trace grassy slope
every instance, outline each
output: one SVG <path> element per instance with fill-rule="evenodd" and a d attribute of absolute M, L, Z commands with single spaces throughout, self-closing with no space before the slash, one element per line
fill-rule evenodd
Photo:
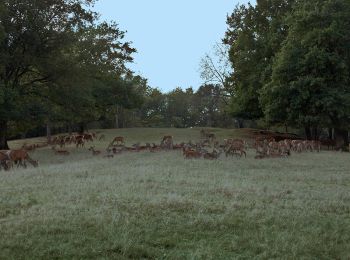
<path fill-rule="evenodd" d="M 0 259 L 41 258 L 71 258 L 94 259 L 98 258 L 137 259 L 147 258 L 184 259 L 280 258 L 350 259 L 350 165 L 349 154 L 330 152 L 293 154 L 291 158 L 258 160 L 253 159 L 254 151 L 249 151 L 247 159 L 223 158 L 217 161 L 184 160 L 179 152 L 149 153 L 126 153 L 112 159 L 93 157 L 85 149 L 72 149 L 72 155 L 68 157 L 54 156 L 51 150 L 43 149 L 33 152 L 32 156 L 40 161 L 40 168 L 19 169 L 11 172 L 0 172 Z M 137 141 L 158 142 L 162 134 L 174 134 L 176 142 L 193 140 L 199 136 L 199 129 L 128 129 L 124 130 L 105 130 L 107 141 L 95 144 L 97 148 L 105 147 L 108 141 L 115 135 L 125 135 L 130 144 Z M 243 136 L 243 132 L 235 130 L 216 130 L 219 137 L 230 136 Z M 20 143 L 12 143 L 13 148 Z"/>

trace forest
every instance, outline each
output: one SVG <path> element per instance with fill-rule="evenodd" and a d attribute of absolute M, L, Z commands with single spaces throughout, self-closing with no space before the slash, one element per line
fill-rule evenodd
<path fill-rule="evenodd" d="M 131 42 L 125 41 L 125 32 L 114 22 L 100 20 L 98 13 L 92 11 L 94 0 L 2 0 L 0 7 L 0 149 L 8 148 L 7 141 L 11 139 L 55 134 L 61 132 L 84 132 L 87 128 L 168 127 L 184 128 L 200 126 L 237 128 L 242 127 L 296 129 L 304 134 L 307 139 L 319 139 L 325 132 L 328 138 L 334 138 L 347 146 L 350 112 L 350 2 L 346 0 L 257 0 L 256 4 L 238 5 L 232 10 L 228 10 L 226 33 L 215 48 L 214 56 L 204 55 L 199 65 L 203 84 L 199 86 L 180 86 L 166 93 L 148 84 L 148 80 L 129 69 L 128 64 L 133 63 L 133 56 L 137 51 Z"/>

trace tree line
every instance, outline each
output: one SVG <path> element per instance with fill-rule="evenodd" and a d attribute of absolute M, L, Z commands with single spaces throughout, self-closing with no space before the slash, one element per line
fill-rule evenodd
<path fill-rule="evenodd" d="M 25 133 L 35 135 L 61 131 L 84 131 L 91 122 L 98 122 L 98 126 L 102 128 L 143 126 L 152 127 L 183 127 L 204 126 L 223 127 L 242 126 L 242 120 L 256 120 L 264 127 L 283 126 L 304 129 L 307 139 L 317 139 L 323 129 L 333 129 L 335 136 L 347 143 L 350 111 L 350 2 L 346 0 L 258 0 L 255 5 L 237 5 L 227 19 L 227 30 L 221 44 L 215 46 L 213 56 L 205 55 L 200 64 L 203 84 L 195 90 L 191 87 L 184 89 L 179 87 L 167 93 L 162 93 L 159 89 L 149 86 L 147 80 L 128 69 L 136 50 L 131 43 L 124 40 L 125 32 L 114 22 L 101 21 L 98 14 L 92 11 L 93 0 L 2 0 L 0 7 L 0 149 L 7 148 L 7 140 Z"/>

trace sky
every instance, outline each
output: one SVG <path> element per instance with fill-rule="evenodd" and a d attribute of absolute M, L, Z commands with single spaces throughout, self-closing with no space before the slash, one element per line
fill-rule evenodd
<path fill-rule="evenodd" d="M 202 57 L 207 53 L 211 51 L 214 44 L 221 41 L 227 28 L 226 23 L 226 16 L 231 13 L 237 4 L 245 4 L 249 0 L 125 0 L 99 0 L 93 9 L 102 15 L 100 19 L 117 22 L 121 30 L 127 31 L 125 40 L 133 42 L 132 46 L 138 50 L 134 57 L 134 63 L 128 66 L 136 73 L 148 79 L 148 84 L 152 87 L 156 87 L 165 92 L 169 91 L 177 87 L 185 89 L 189 87 L 196 89 L 203 83 L 200 77 L 199 64 Z"/>

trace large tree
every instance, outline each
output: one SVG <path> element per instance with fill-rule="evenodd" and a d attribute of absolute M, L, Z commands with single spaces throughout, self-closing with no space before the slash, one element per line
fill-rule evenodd
<path fill-rule="evenodd" d="M 267 119 L 271 122 L 285 122 L 294 126 L 305 127 L 307 138 L 317 138 L 317 127 L 335 127 L 337 133 L 341 134 L 347 144 L 347 129 L 349 125 L 350 113 L 350 2 L 346 0 L 319 0 L 311 2 L 302 0 L 296 5 L 295 10 L 288 20 L 289 33 L 281 51 L 277 55 L 273 67 L 272 79 L 264 88 L 262 92 L 262 102 Z M 314 137 L 310 134 L 314 128 Z"/>
<path fill-rule="evenodd" d="M 6 0 L 2 2 L 2 10 L 0 19 L 4 34 L 0 43 L 1 68 L 0 75 L 1 92 L 3 97 L 0 104 L 0 148 L 7 148 L 7 130 L 9 121 L 21 121 L 26 120 L 24 111 L 28 110 L 25 106 L 27 97 L 31 95 L 35 92 L 37 87 L 40 87 L 49 82 L 54 80 L 68 69 L 66 66 L 60 66 L 57 62 L 60 58 L 62 49 L 74 39 L 74 32 L 80 27 L 92 22 L 94 18 L 94 14 L 84 9 L 82 1 L 48 0 L 50 1 L 38 0 L 33 1 L 25 0 Z M 92 1 L 85 1 L 84 4 L 90 4 Z"/>
<path fill-rule="evenodd" d="M 250 4 L 236 6 L 231 15 L 227 17 L 227 22 L 228 28 L 223 42 L 229 46 L 229 57 L 233 71 L 227 81 L 227 85 L 231 87 L 232 98 L 231 101 L 231 111 L 234 116 L 249 119 L 257 119 L 263 117 L 263 112 L 259 101 L 260 91 L 263 85 L 270 79 L 273 60 L 287 34 L 287 27 L 284 19 L 291 10 L 295 0 L 257 0 L 255 6 Z"/>

